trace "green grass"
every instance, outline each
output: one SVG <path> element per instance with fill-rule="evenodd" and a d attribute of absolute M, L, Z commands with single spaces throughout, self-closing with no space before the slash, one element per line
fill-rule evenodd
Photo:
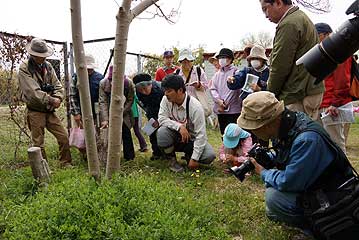
<path fill-rule="evenodd" d="M 242 183 L 232 176 L 223 173 L 223 166 L 217 161 L 209 168 L 196 173 L 188 171 L 182 174 L 173 174 L 168 170 L 166 162 L 162 160 L 154 161 L 149 160 L 150 153 L 136 152 L 136 160 L 121 163 L 121 172 L 110 182 L 104 181 L 99 184 L 93 181 L 87 174 L 87 164 L 81 160 L 77 150 L 72 150 L 75 168 L 66 170 L 58 168 L 57 160 L 57 145 L 55 139 L 47 132 L 47 151 L 50 167 L 53 171 L 52 180 L 47 189 L 38 189 L 34 181 L 29 167 L 12 168 L 13 165 L 26 160 L 26 145 L 21 148 L 20 158 L 15 161 L 13 157 L 13 141 L 8 137 L 2 137 L 2 156 L 5 156 L 0 163 L 0 239 L 196 239 L 231 239 L 239 235 L 246 239 L 292 239 L 298 232 L 283 225 L 271 222 L 266 217 L 264 211 L 264 187 L 258 176 L 249 177 Z M 355 167 L 359 170 L 359 122 L 351 126 L 348 144 L 348 156 Z M 209 142 L 218 150 L 220 143 L 220 131 L 208 129 Z"/>

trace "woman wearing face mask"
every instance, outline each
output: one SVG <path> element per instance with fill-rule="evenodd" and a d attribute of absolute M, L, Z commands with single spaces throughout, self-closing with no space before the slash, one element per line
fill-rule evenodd
<path fill-rule="evenodd" d="M 214 106 L 213 111 L 217 114 L 219 126 L 222 136 L 226 126 L 230 123 L 235 123 L 240 114 L 241 110 L 241 101 L 239 101 L 240 89 L 236 90 L 230 90 L 227 86 L 227 78 L 233 75 L 237 69 L 233 64 L 234 57 L 233 53 L 230 49 L 226 48 L 222 48 L 216 57 L 218 60 L 220 67 L 219 71 L 216 72 L 212 80 L 212 83 L 210 88 L 211 92 L 214 102 Z"/>
<path fill-rule="evenodd" d="M 268 59 L 265 54 L 265 50 L 263 47 L 255 45 L 253 46 L 247 59 L 250 65 L 249 67 L 246 67 L 242 70 L 236 72 L 234 76 L 229 77 L 227 80 L 227 85 L 229 89 L 235 90 L 242 89 L 246 81 L 247 74 L 251 74 L 259 77 L 257 84 L 252 84 L 250 87 L 254 92 L 259 91 L 263 91 L 267 90 L 267 81 L 269 77 L 269 68 L 267 64 Z M 268 146 L 270 142 L 259 139 L 252 133 L 253 143 L 258 143 L 264 146 Z M 239 98 L 243 101 L 250 93 L 246 91 L 242 91 Z"/>
<path fill-rule="evenodd" d="M 248 62 L 250 63 L 250 67 L 245 67 L 242 71 L 237 71 L 234 76 L 229 77 L 227 80 L 227 85 L 229 89 L 235 90 L 243 88 L 246 80 L 247 74 L 251 74 L 259 77 L 257 84 L 251 84 L 251 88 L 254 92 L 263 90 L 262 91 L 267 89 L 267 82 L 269 75 L 269 68 L 267 64 L 268 59 L 265 54 L 265 50 L 263 47 L 255 45 L 251 50 L 250 54 L 247 58 Z M 240 97 L 243 101 L 250 93 L 243 91 Z"/>

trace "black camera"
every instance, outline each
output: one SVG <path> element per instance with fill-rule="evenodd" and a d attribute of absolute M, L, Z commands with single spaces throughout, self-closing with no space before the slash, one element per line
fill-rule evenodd
<path fill-rule="evenodd" d="M 248 157 L 252 157 L 262 166 L 266 169 L 270 169 L 274 167 L 274 159 L 276 158 L 277 154 L 277 150 L 273 148 L 269 148 L 263 147 L 258 144 L 254 144 L 250 151 L 248 153 Z M 245 174 L 253 170 L 255 167 L 252 162 L 248 158 L 243 164 L 238 167 L 236 166 L 230 168 L 230 172 L 236 176 L 241 182 L 245 179 Z"/>
<path fill-rule="evenodd" d="M 356 0 L 346 11 L 346 15 L 353 14 L 357 16 L 344 22 L 336 31 L 331 34 L 319 44 L 318 44 L 311 49 L 295 62 L 297 65 L 304 64 L 304 66 L 311 75 L 317 78 L 315 82 L 316 84 L 320 82 L 337 68 L 338 64 L 342 63 L 356 52 L 359 48 L 359 0 Z"/>
<path fill-rule="evenodd" d="M 44 83 L 41 85 L 41 90 L 47 93 L 52 93 L 55 89 L 53 85 L 52 84 Z"/>

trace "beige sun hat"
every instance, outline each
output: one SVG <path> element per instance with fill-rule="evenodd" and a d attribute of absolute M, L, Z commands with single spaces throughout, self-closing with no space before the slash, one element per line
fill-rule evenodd
<path fill-rule="evenodd" d="M 28 43 L 25 47 L 28 53 L 31 55 L 39 57 L 48 57 L 52 55 L 53 53 L 53 49 L 48 46 L 45 41 L 45 40 L 38 38 L 33 38 L 30 43 Z"/>
<path fill-rule="evenodd" d="M 95 60 L 93 56 L 89 54 L 90 55 L 86 55 L 85 57 L 85 61 L 87 69 L 95 69 L 97 66 L 95 62 Z"/>
<path fill-rule="evenodd" d="M 278 101 L 273 93 L 266 91 L 260 91 L 251 94 L 243 101 L 242 110 L 239 118 L 237 119 L 237 123 L 241 128 L 249 130 L 254 130 L 259 128 L 271 122 L 277 118 L 284 110 L 284 101 Z"/>
<path fill-rule="evenodd" d="M 266 61 L 268 61 L 268 59 L 265 53 L 265 49 L 262 47 L 258 45 L 254 45 L 251 50 L 250 53 L 250 55 L 246 58 L 249 60 L 251 60 L 253 58 L 258 58 L 262 59 Z"/>
<path fill-rule="evenodd" d="M 210 57 L 208 60 L 212 65 L 213 63 L 214 62 L 218 60 L 217 57 L 219 53 L 220 52 L 216 52 L 214 56 Z"/>

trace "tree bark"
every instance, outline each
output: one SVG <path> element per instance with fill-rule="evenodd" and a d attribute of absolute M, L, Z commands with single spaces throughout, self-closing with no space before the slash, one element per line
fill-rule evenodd
<path fill-rule="evenodd" d="M 119 170 L 120 165 L 122 138 L 123 111 L 125 102 L 124 91 L 124 77 L 126 58 L 127 43 L 129 28 L 131 21 L 142 12 L 159 0 L 144 0 L 131 11 L 131 0 L 123 0 L 122 5 L 119 9 L 118 13 L 116 17 L 117 21 L 114 54 L 114 60 L 113 75 L 109 122 L 109 129 L 108 152 L 106 171 L 106 178 L 111 179 L 113 174 Z"/>
<path fill-rule="evenodd" d="M 30 147 L 28 150 L 28 157 L 31 168 L 32 169 L 33 177 L 41 184 L 50 182 L 50 172 L 48 164 L 45 159 L 43 159 L 41 152 L 41 148 L 39 147 Z"/>
<path fill-rule="evenodd" d="M 81 12 L 81 0 L 70 0 L 71 4 L 71 14 L 72 36 L 76 70 L 78 79 L 78 86 L 80 97 L 81 110 L 82 114 L 82 118 L 84 125 L 85 133 L 86 151 L 88 163 L 89 172 L 91 176 L 98 180 L 100 179 L 100 171 L 98 155 L 96 142 L 94 122 L 92 112 L 91 105 L 91 101 L 89 87 L 89 82 L 87 70 L 85 60 L 85 53 L 84 49 L 82 33 Z"/>

